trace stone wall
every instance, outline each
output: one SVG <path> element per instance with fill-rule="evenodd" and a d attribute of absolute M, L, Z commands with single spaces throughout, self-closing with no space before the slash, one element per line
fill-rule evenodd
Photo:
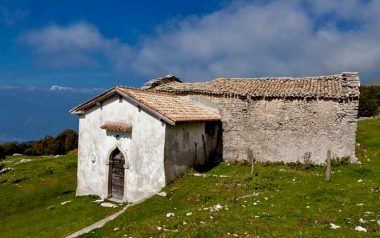
<path fill-rule="evenodd" d="M 284 77 L 270 78 L 253 78 L 245 79 L 233 78 L 217 79 L 209 82 L 189 83 L 164 83 L 154 89 L 160 91 L 172 93 L 188 98 L 212 111 L 220 113 L 222 118 L 223 140 L 223 159 L 228 160 L 246 160 L 253 155 L 257 161 L 281 161 L 290 162 L 311 160 L 317 163 L 324 163 L 327 155 L 329 149 L 335 157 L 350 157 L 352 162 L 356 162 L 355 151 L 355 145 L 360 83 L 358 73 L 354 72 L 344 72 L 335 75 L 297 78 Z"/>
<path fill-rule="evenodd" d="M 355 143 L 358 99 L 339 100 L 291 98 L 253 99 L 208 96 L 202 95 L 187 95 L 194 101 L 201 103 L 208 100 L 213 103 L 203 104 L 213 110 L 217 104 L 222 117 L 223 133 L 223 159 L 228 160 L 247 160 L 251 152 L 257 161 L 278 161 L 293 162 L 298 161 L 302 162 L 306 159 L 310 159 L 316 163 L 324 163 L 326 158 L 327 150 L 331 150 L 334 156 L 343 157 L 349 156 L 355 163 Z"/>

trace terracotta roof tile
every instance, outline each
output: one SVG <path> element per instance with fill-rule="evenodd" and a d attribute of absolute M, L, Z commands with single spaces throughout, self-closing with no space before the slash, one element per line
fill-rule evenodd
<path fill-rule="evenodd" d="M 185 83 L 173 82 L 157 86 L 153 90 L 157 91 L 181 94 L 200 94 L 223 95 L 231 96 L 235 95 L 255 97 L 296 97 L 345 98 L 352 94 L 353 96 L 357 96 L 358 90 L 351 91 L 347 90 L 343 76 L 340 73 L 339 75 L 321 76 L 317 77 L 289 78 L 284 77 L 278 78 L 219 78 L 209 82 L 189 83 Z"/>
<path fill-rule="evenodd" d="M 132 130 L 132 126 L 124 123 L 107 123 L 103 125 L 102 124 L 101 129 L 103 129 L 112 131 L 123 132 L 131 132 Z"/>
<path fill-rule="evenodd" d="M 168 93 L 156 92 L 138 89 L 131 88 L 122 86 L 116 86 L 116 90 L 117 89 L 126 94 L 148 108 L 154 111 L 175 122 L 198 121 L 213 121 L 221 119 L 220 115 L 214 113 L 209 111 L 209 110 L 194 103 L 190 100 L 180 97 L 174 94 Z"/>

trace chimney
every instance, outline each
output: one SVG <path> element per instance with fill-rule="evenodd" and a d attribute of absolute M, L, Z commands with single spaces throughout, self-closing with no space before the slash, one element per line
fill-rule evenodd
<path fill-rule="evenodd" d="M 144 84 L 141 88 L 142 89 L 147 90 L 152 89 L 158 86 L 169 83 L 173 82 L 177 82 L 182 83 L 182 82 L 180 79 L 173 75 L 167 75 L 162 77 L 153 79 Z"/>

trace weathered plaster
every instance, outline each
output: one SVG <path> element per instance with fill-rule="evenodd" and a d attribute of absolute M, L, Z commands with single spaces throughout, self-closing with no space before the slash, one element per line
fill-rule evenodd
<path fill-rule="evenodd" d="M 201 95 L 187 95 L 187 97 L 199 103 L 212 100 L 213 104 L 208 103 L 203 105 L 214 109 L 217 103 L 222 118 L 223 130 L 223 159 L 228 160 L 247 160 L 249 152 L 259 161 L 275 161 L 294 162 L 298 160 L 303 163 L 310 153 L 310 159 L 316 163 L 324 163 L 329 148 L 334 156 L 341 157 L 350 156 L 355 163 L 355 145 L 358 99 L 353 99 L 344 101 L 296 98 L 278 98 L 270 99 L 258 98 L 220 97 Z"/>
<path fill-rule="evenodd" d="M 173 126 L 167 125 L 166 129 L 165 148 L 165 165 L 166 181 L 173 181 L 178 176 L 179 176 L 189 168 L 196 166 L 201 166 L 208 162 L 211 159 L 215 160 L 218 155 L 218 136 L 221 136 L 221 130 L 219 122 L 207 122 L 208 131 L 206 128 L 206 122 L 200 123 L 183 123 Z"/>
<path fill-rule="evenodd" d="M 78 176 L 77 195 L 96 194 L 103 198 L 108 197 L 108 175 L 109 171 L 108 162 L 110 154 L 117 146 L 124 155 L 126 160 L 125 179 L 124 200 L 131 202 L 135 202 L 152 195 L 161 190 L 165 185 L 164 158 L 165 124 L 159 120 L 123 99 L 117 97 L 113 97 L 105 101 L 100 105 L 88 110 L 85 114 L 80 116 L 79 125 L 78 170 Z M 107 131 L 100 128 L 100 126 L 107 122 L 124 122 L 132 124 L 132 133 L 119 133 Z M 115 135 L 119 135 L 118 139 Z"/>

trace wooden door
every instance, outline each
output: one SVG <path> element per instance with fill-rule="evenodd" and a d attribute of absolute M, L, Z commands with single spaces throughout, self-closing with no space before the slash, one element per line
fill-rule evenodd
<path fill-rule="evenodd" d="M 111 197 L 114 198 L 119 199 L 123 199 L 124 191 L 124 178 L 125 172 L 124 168 L 125 160 L 124 156 L 117 148 L 112 154 L 110 160 L 110 181 L 109 185 L 110 187 L 109 192 Z"/>

